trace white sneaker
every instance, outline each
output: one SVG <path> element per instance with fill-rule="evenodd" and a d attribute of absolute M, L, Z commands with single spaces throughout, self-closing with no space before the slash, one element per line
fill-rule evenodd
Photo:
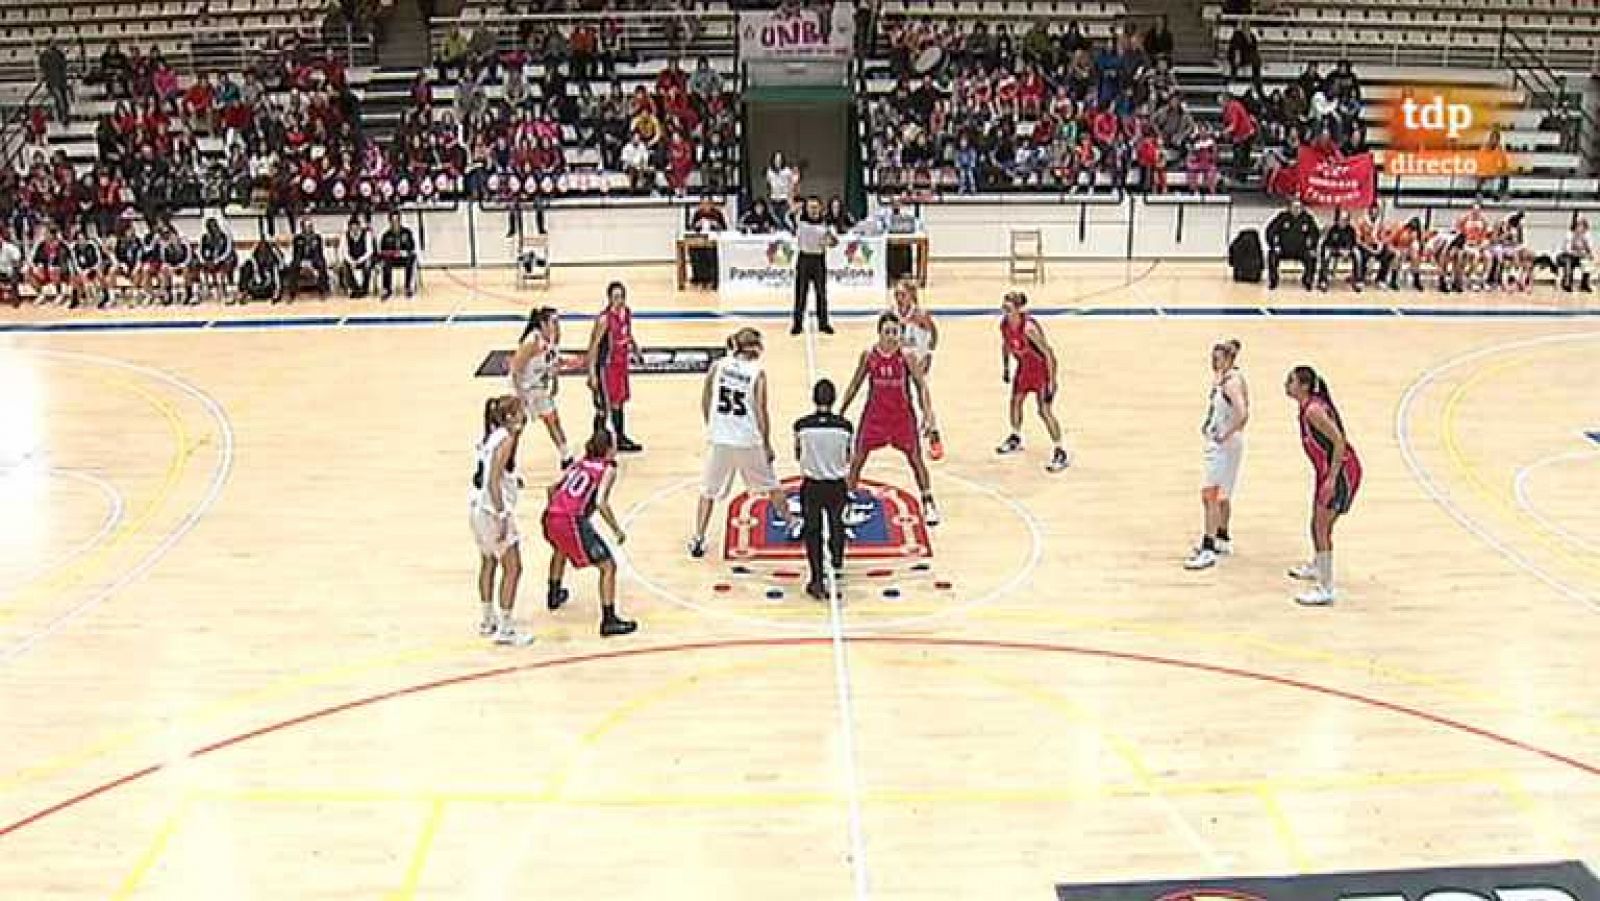
<path fill-rule="evenodd" d="M 931 527 L 936 526 L 941 522 L 941 516 L 939 511 L 935 504 L 930 500 L 924 502 L 924 518 L 925 524 Z"/>
<path fill-rule="evenodd" d="M 1054 473 L 1062 471 L 1069 467 L 1072 461 L 1072 457 L 1070 452 L 1063 448 L 1056 448 L 1053 453 L 1050 461 L 1045 468 L 1047 472 Z"/>
<path fill-rule="evenodd" d="M 496 632 L 497 624 L 496 618 L 492 607 L 485 610 L 481 617 L 478 627 L 478 634 L 483 637 L 487 637 L 492 636 Z"/>
<path fill-rule="evenodd" d="M 706 543 L 704 538 L 691 538 L 687 545 L 687 550 L 690 556 L 696 559 L 703 558 L 706 553 Z"/>
<path fill-rule="evenodd" d="M 1233 551 L 1231 541 L 1232 540 L 1214 539 L 1214 545 L 1215 553 L 1219 556 L 1225 556 L 1232 555 Z"/>
<path fill-rule="evenodd" d="M 1295 601 L 1302 606 L 1327 606 L 1333 604 L 1336 598 L 1335 592 L 1319 585 L 1295 596 Z"/>
<path fill-rule="evenodd" d="M 509 618 L 500 622 L 494 634 L 494 642 L 499 645 L 517 647 L 525 647 L 533 643 L 535 639 L 533 634 L 519 630 Z"/>
<path fill-rule="evenodd" d="M 1296 565 L 1288 570 L 1288 576 L 1294 579 L 1304 581 L 1315 581 L 1318 577 L 1315 565 L 1311 563 L 1302 563 Z"/>
<path fill-rule="evenodd" d="M 1216 565 L 1217 561 L 1216 553 L 1210 549 L 1199 548 L 1184 562 L 1184 569 L 1192 571 L 1203 570 Z"/>

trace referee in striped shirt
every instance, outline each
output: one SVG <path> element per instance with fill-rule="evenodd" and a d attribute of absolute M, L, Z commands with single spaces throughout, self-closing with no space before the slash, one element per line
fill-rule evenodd
<path fill-rule="evenodd" d="M 828 597 L 823 568 L 824 520 L 827 528 L 827 543 L 832 570 L 836 573 L 842 568 L 846 538 L 843 516 L 848 501 L 846 479 L 854 432 L 850 422 L 832 412 L 837 390 L 829 379 L 820 379 L 813 388 L 814 412 L 797 420 L 794 427 L 796 453 L 804 477 L 800 493 L 803 523 L 802 536 L 806 548 L 810 577 L 805 591 L 813 598 L 825 601 Z"/>

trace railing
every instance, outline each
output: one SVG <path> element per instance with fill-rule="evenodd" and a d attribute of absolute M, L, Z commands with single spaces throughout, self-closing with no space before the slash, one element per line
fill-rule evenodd
<path fill-rule="evenodd" d="M 630 56 L 642 49 L 662 50 L 675 55 L 724 55 L 736 52 L 737 36 L 737 13 L 726 10 L 704 10 L 699 12 L 677 10 L 673 11 L 624 11 L 589 13 L 464 14 L 457 17 L 436 17 L 430 20 L 430 54 L 437 60 L 444 39 L 451 28 L 458 27 L 466 34 L 483 25 L 495 30 L 501 48 L 516 41 L 518 29 L 525 24 L 542 25 L 614 23 L 617 27 L 616 46 L 609 49 L 603 45 L 597 56 L 607 51 L 614 56 Z M 540 54 L 535 49 L 529 54 L 536 57 Z"/>
<path fill-rule="evenodd" d="M 1256 29 L 1265 60 L 1269 51 L 1277 51 L 1283 63 L 1322 62 L 1329 60 L 1332 47 L 1341 58 L 1394 65 L 1500 65 L 1505 34 L 1511 34 L 1522 40 L 1522 46 L 1544 65 L 1554 56 L 1591 70 L 1600 69 L 1600 34 L 1596 34 L 1595 47 L 1582 54 L 1571 51 L 1536 51 L 1527 43 L 1525 35 L 1540 33 L 1547 39 L 1568 33 L 1552 24 L 1539 28 L 1512 26 L 1502 12 L 1495 21 L 1428 23 L 1387 21 L 1352 15 L 1340 9 L 1339 16 L 1310 16 L 1290 13 L 1220 14 L 1215 23 L 1231 27 L 1246 23 Z M 1403 32 L 1426 26 L 1436 39 L 1420 45 L 1407 40 Z M 1283 28 L 1290 30 L 1288 40 L 1263 41 L 1260 29 Z M 1299 33 L 1301 29 L 1334 32 L 1335 41 L 1305 40 Z M 1214 53 L 1220 58 L 1226 58 L 1229 36 L 1214 34 Z M 1472 38 L 1496 38 L 1489 47 Z"/>
<path fill-rule="evenodd" d="M 1531 102 L 1537 103 L 1549 114 L 1556 115 L 1561 134 L 1563 151 L 1577 153 L 1593 171 L 1596 163 L 1595 141 L 1600 138 L 1600 123 L 1584 105 L 1582 92 L 1572 90 L 1565 79 L 1555 74 L 1545 63 L 1544 59 L 1530 47 L 1522 36 L 1514 31 L 1503 28 L 1501 32 L 1499 58 L 1503 66 L 1510 71 L 1514 83 L 1524 91 Z"/>
<path fill-rule="evenodd" d="M 283 25 L 197 25 L 171 35 L 153 34 L 136 36 L 139 43 L 162 45 L 175 41 L 178 45 L 176 50 L 164 50 L 163 57 L 178 73 L 192 76 L 200 72 L 241 71 L 253 65 L 269 38 L 276 36 L 281 40 L 293 37 L 304 47 L 319 56 L 331 51 L 342 57 L 347 65 L 372 65 L 377 59 L 371 36 L 357 34 L 348 22 L 321 21 L 308 29 L 306 22 Z M 77 38 L 69 43 L 76 76 L 94 71 L 98 65 L 98 54 L 113 38 L 132 46 L 135 36 L 107 35 L 96 39 Z M 28 44 L 30 61 L 45 47 L 45 38 Z M 20 74 L 22 67 L 13 67 L 9 74 Z M 33 63 L 29 62 L 25 69 L 32 71 Z M 0 71 L 0 79 L 9 73 Z"/>
<path fill-rule="evenodd" d="M 0 101 L 0 112 L 4 117 L 0 127 L 0 169 L 12 169 L 27 144 L 27 119 L 32 108 L 38 104 L 44 102 L 45 85 L 42 80 L 34 83 L 25 90 L 17 90 L 22 99 L 14 102 L 8 100 Z"/>

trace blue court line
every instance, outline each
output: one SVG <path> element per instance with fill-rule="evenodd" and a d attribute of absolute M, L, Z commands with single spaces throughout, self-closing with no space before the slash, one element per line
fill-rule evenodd
<path fill-rule="evenodd" d="M 1389 317 L 1398 315 L 1397 311 L 1388 307 L 1281 307 L 1267 308 L 1271 315 L 1291 317 Z"/>
<path fill-rule="evenodd" d="M 446 324 L 449 316 L 442 314 L 402 314 L 392 316 L 370 315 L 354 315 L 345 317 L 340 324 L 347 326 L 421 325 L 439 325 Z"/>
<path fill-rule="evenodd" d="M 524 322 L 526 317 L 518 314 L 490 313 L 457 313 L 452 318 L 452 323 L 480 323 L 515 324 Z M 562 316 L 563 319 L 578 318 L 574 316 Z"/>
<path fill-rule="evenodd" d="M 276 317 L 260 319 L 219 319 L 212 321 L 211 327 L 219 329 L 250 329 L 255 328 L 270 329 L 337 326 L 342 317 L 334 316 L 303 316 L 301 317 Z"/>
<path fill-rule="evenodd" d="M 1099 307 L 1080 309 L 1076 311 L 1085 316 L 1124 317 L 1156 317 L 1162 315 L 1162 309 L 1155 307 Z M 990 315 L 997 315 L 991 311 Z M 1070 308 L 1057 308 L 1065 310 Z"/>
<path fill-rule="evenodd" d="M 511 324 L 524 322 L 524 313 L 463 313 L 452 316 L 444 314 L 420 314 L 262 317 L 233 319 L 105 320 L 0 323 L 0 333 L 121 332 L 203 330 L 210 328 L 235 330 L 312 328 Z M 1461 309 L 1438 307 L 1264 307 L 1243 305 L 1228 307 L 1040 307 L 1029 310 L 1035 316 L 1065 316 L 1135 318 L 1275 317 L 1280 318 L 1359 317 L 1375 318 L 1392 317 L 1471 319 L 1502 319 L 1523 318 L 1560 319 L 1600 317 L 1600 308 L 1575 310 L 1539 308 Z M 676 310 L 636 311 L 633 318 L 644 321 L 708 322 L 744 319 L 785 321 L 792 315 L 785 309 L 758 310 Z M 935 315 L 941 318 L 998 318 L 999 311 L 990 307 L 934 308 Z M 877 308 L 856 308 L 833 311 L 836 318 L 871 318 L 883 312 Z M 593 313 L 569 313 L 562 316 L 563 321 L 587 322 L 595 318 Z"/>
<path fill-rule="evenodd" d="M 1242 306 L 1234 307 L 1173 307 L 1161 308 L 1166 316 L 1181 317 L 1257 316 L 1264 316 L 1263 308 Z"/>
<path fill-rule="evenodd" d="M 1600 315 L 1600 310 L 1588 311 L 1530 308 L 1485 309 L 1480 310 L 1430 307 L 1396 308 L 1399 315 L 1407 317 L 1466 318 L 1568 318 L 1577 316 Z"/>
<path fill-rule="evenodd" d="M 201 330 L 209 324 L 209 320 L 185 320 L 157 320 L 117 321 L 95 320 L 75 322 L 15 323 L 0 323 L 0 332 L 44 333 L 57 332 L 140 331 Z"/>

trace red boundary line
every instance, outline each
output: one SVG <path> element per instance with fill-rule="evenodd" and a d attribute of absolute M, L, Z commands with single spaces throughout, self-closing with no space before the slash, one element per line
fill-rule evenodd
<path fill-rule="evenodd" d="M 1429 711 L 1299 679 L 1183 659 L 1049 643 L 977 639 L 872 636 L 847 639 L 862 644 L 1059 653 L 1111 660 L 1173 667 L 1302 690 L 1398 714 L 1538 756 L 1600 778 L 1600 766 Z M 202 746 L 185 756 L 194 759 L 264 736 L 352 710 L 440 688 L 520 673 L 587 663 L 689 651 L 829 644 L 829 637 L 776 637 L 687 643 L 598 652 L 501 667 L 434 680 L 352 700 L 268 725 Z M 0 829 L 1 839 L 41 820 L 166 769 L 169 764 L 154 764 L 114 779 L 38 811 Z"/>

